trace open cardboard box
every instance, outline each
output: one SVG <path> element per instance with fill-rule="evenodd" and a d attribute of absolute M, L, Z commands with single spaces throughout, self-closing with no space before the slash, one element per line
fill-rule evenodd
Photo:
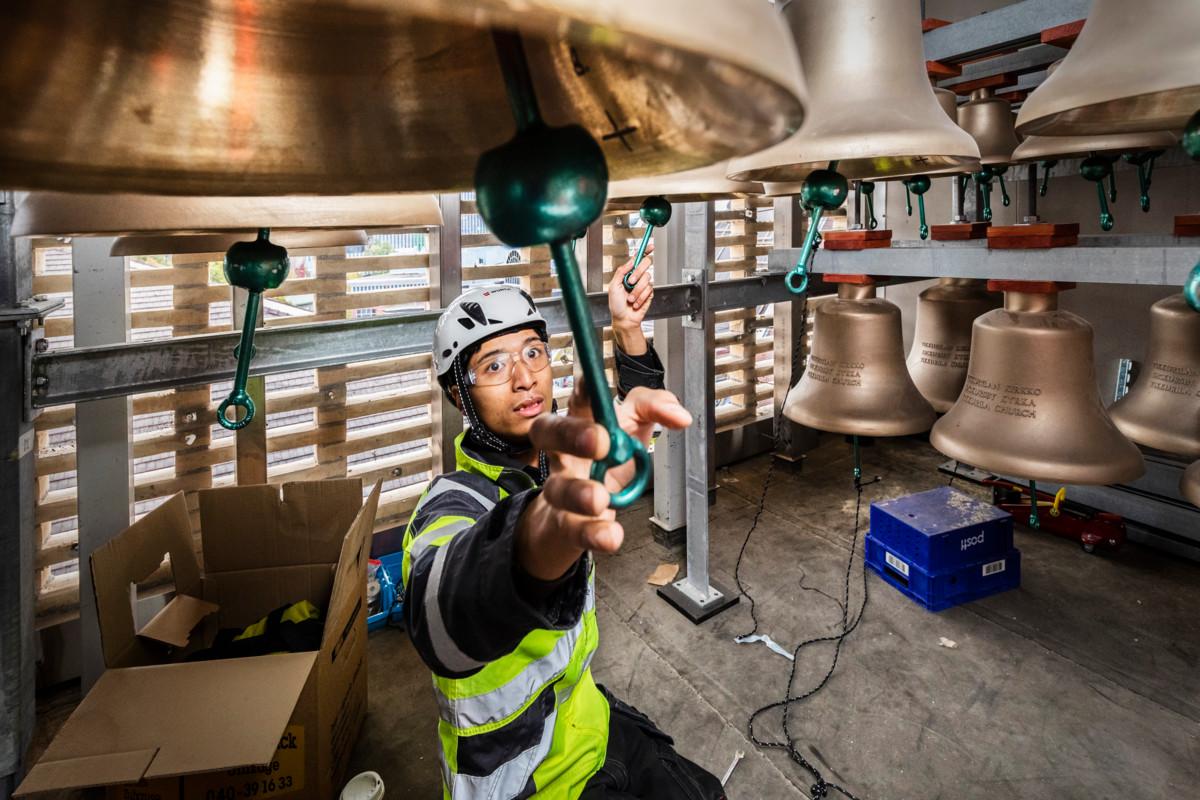
<path fill-rule="evenodd" d="M 366 710 L 366 567 L 380 491 L 378 483 L 364 505 L 359 479 L 209 489 L 199 493 L 203 570 L 196 558 L 189 515 L 183 495 L 177 494 L 93 553 L 91 564 L 106 671 L 77 708 L 14 795 L 107 785 L 109 797 L 129 800 L 232 800 L 249 797 L 332 798 L 340 789 Z M 208 646 L 219 628 L 244 628 L 277 608 L 306 598 L 321 610 L 324 623 L 319 651 L 185 663 L 186 656 Z M 136 585 L 159 570 L 167 554 L 175 580 L 175 597 L 149 624 L 137 631 L 133 607 Z"/>

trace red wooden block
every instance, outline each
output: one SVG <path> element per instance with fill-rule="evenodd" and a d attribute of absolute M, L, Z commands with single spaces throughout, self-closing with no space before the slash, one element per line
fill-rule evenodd
<path fill-rule="evenodd" d="M 879 282 L 879 278 L 870 275 L 860 274 L 824 274 L 819 277 L 826 283 L 843 283 L 855 285 L 871 285 Z"/>
<path fill-rule="evenodd" d="M 1041 43 L 1069 49 L 1074 43 L 1083 27 L 1085 20 L 1078 20 L 1073 22 L 1053 27 L 1042 31 L 1040 38 Z"/>
<path fill-rule="evenodd" d="M 927 60 L 926 65 L 927 73 L 930 78 L 938 80 L 957 77 L 961 76 L 962 70 L 961 66 L 946 63 L 937 61 Z"/>
<path fill-rule="evenodd" d="M 878 248 L 888 248 L 891 244 L 892 233 L 891 229 L 875 230 L 863 230 L 830 231 L 822 234 L 824 249 L 838 251 L 853 251 Z"/>
<path fill-rule="evenodd" d="M 989 280 L 987 284 L 987 291 L 1000 292 L 1012 291 L 1026 293 L 1049 294 L 1076 288 L 1076 283 L 1072 282 L 1038 281 L 1003 280 Z"/>
<path fill-rule="evenodd" d="M 1174 223 L 1174 235 L 1180 237 L 1191 237 L 1200 236 L 1200 214 L 1187 214 L 1183 215 L 1176 215 Z"/>
<path fill-rule="evenodd" d="M 1035 223 L 1031 224 L 1004 226 L 992 226 L 987 230 L 988 249 L 1042 249 L 1078 245 L 1079 223 Z"/>
<path fill-rule="evenodd" d="M 926 18 L 922 20 L 922 32 L 926 33 L 934 29 L 947 26 L 951 24 L 949 21 L 935 18 Z"/>
<path fill-rule="evenodd" d="M 1026 90 L 1016 90 L 997 94 L 996 97 L 1000 99 L 1006 100 L 1011 103 L 1020 103 L 1027 99 L 1029 92 Z"/>
<path fill-rule="evenodd" d="M 987 231 L 990 226 L 990 222 L 974 222 L 968 223 L 939 224 L 931 226 L 931 238 L 936 241 L 962 241 L 987 238 Z"/>

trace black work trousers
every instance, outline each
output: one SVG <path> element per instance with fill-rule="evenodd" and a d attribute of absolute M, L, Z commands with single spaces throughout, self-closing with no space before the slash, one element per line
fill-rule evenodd
<path fill-rule="evenodd" d="M 604 687 L 600 687 L 609 701 L 610 717 L 607 757 L 603 766 L 586 785 L 579 800 L 727 800 L 724 790 L 717 778 L 675 751 L 672 738 L 658 729 L 650 719 L 636 709 L 612 696 Z"/>

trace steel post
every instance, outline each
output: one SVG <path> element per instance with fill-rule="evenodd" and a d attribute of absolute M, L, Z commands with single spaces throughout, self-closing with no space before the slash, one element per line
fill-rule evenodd
<path fill-rule="evenodd" d="M 664 431 L 658 436 L 653 453 L 654 473 L 654 513 L 650 520 L 657 529 L 666 535 L 679 534 L 686 526 L 684 432 Z M 679 317 L 654 321 L 654 346 L 665 368 L 664 387 L 682 399 L 686 363 L 683 342 L 683 329 Z M 655 249 L 654 276 L 656 285 L 677 284 L 683 282 L 686 242 L 686 227 L 677 219 L 675 224 L 656 229 L 653 235 Z"/>
<path fill-rule="evenodd" d="M 438 197 L 444 223 L 429 234 L 431 247 L 430 270 L 430 304 L 432 308 L 441 309 L 449 305 L 462 292 L 461 207 L 460 193 L 446 193 Z M 436 375 L 431 365 L 430 383 L 435 389 L 435 397 L 431 401 L 433 470 L 440 473 L 453 472 L 456 468 L 455 441 L 464 428 L 462 414 L 438 387 Z"/>

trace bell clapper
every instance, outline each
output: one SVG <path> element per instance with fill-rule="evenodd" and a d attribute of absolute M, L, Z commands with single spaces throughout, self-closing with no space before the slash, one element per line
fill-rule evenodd
<path fill-rule="evenodd" d="M 1038 505 L 1038 494 L 1036 486 L 1036 481 L 1030 480 L 1029 484 L 1030 490 L 1030 508 L 1029 527 L 1035 530 L 1040 528 Z"/>
<path fill-rule="evenodd" d="M 270 242 L 270 229 L 260 228 L 256 240 L 248 242 L 237 242 L 228 249 L 224 261 L 224 273 L 229 285 L 247 290 L 248 296 L 240 340 L 234 351 L 237 364 L 233 386 L 230 393 L 218 408 L 217 418 L 220 425 L 228 430 L 241 430 L 253 420 L 256 409 L 253 401 L 245 389 L 250 363 L 256 352 L 253 343 L 261 301 L 262 292 L 280 286 L 286 279 L 290 270 L 290 263 L 286 249 Z M 231 419 L 225 415 L 230 406 L 241 408 L 246 412 L 241 419 Z"/>
<path fill-rule="evenodd" d="M 632 276 L 641 262 L 655 228 L 665 226 L 671 218 L 672 208 L 669 202 L 661 196 L 651 196 L 644 200 L 638 214 L 646 225 L 646 229 L 640 242 L 630 269 L 622 278 L 623 285 L 627 293 L 633 291 Z"/>
<path fill-rule="evenodd" d="M 866 205 L 867 219 L 866 227 L 870 230 L 875 230 L 878 226 L 878 221 L 875 215 L 873 205 L 873 193 L 876 185 L 870 181 L 863 181 L 858 185 Z"/>
<path fill-rule="evenodd" d="M 809 271 L 814 254 L 821 241 L 819 230 L 821 218 L 826 210 L 835 210 L 845 202 L 848 192 L 848 183 L 846 178 L 836 171 L 837 161 L 830 162 L 829 168 L 813 171 L 804 182 L 801 193 L 801 200 L 804 207 L 810 211 L 809 228 L 805 238 L 797 266 L 790 271 L 785 278 L 785 283 L 790 291 L 797 294 L 804 292 L 807 288 Z"/>
<path fill-rule="evenodd" d="M 1041 161 L 1041 165 L 1043 170 L 1043 177 L 1038 196 L 1045 197 L 1048 190 L 1048 183 L 1053 169 L 1059 162 L 1055 159 Z"/>
<path fill-rule="evenodd" d="M 606 159 L 596 140 L 580 125 L 550 127 L 542 118 L 521 37 L 515 32 L 493 29 L 493 38 L 517 132 L 510 141 L 482 154 L 476 166 L 475 179 L 478 211 L 496 236 L 510 246 L 519 247 L 548 243 L 554 260 L 575 347 L 594 418 L 607 430 L 611 441 L 608 457 L 592 463 L 591 478 L 602 482 L 608 469 L 633 459 L 637 467 L 632 481 L 610 499 L 612 508 L 625 508 L 639 497 L 648 483 L 652 461 L 641 442 L 627 433 L 619 426 L 608 389 L 598 344 L 572 243 L 575 235 L 600 217 L 606 199 L 608 179 Z M 513 203 L 511 197 L 523 197 L 525 202 Z"/>
<path fill-rule="evenodd" d="M 1081 163 L 1080 172 L 1085 179 L 1096 183 L 1100 208 L 1100 224 L 1103 231 L 1111 231 L 1115 221 L 1110 211 L 1104 185 L 1104 180 L 1112 174 L 1112 163 L 1109 159 L 1099 156 L 1090 156 Z"/>
<path fill-rule="evenodd" d="M 981 191 L 983 200 L 981 214 L 983 220 L 990 222 L 993 216 L 991 204 L 992 175 L 989 168 L 985 167 L 980 171 L 972 175 L 975 180 L 977 185 Z"/>
<path fill-rule="evenodd" d="M 876 476 L 865 482 L 862 481 L 862 471 L 859 436 L 853 434 L 852 439 L 853 461 L 854 459 L 853 474 L 854 487 L 857 492 L 861 493 L 862 489 L 868 486 L 881 481 L 881 476 Z"/>
<path fill-rule="evenodd" d="M 1128 153 L 1123 156 L 1123 160 L 1137 167 L 1140 193 L 1139 201 L 1143 212 L 1150 212 L 1150 190 L 1154 165 L 1157 158 L 1166 151 L 1160 150 L 1153 150 L 1139 153 Z"/>
<path fill-rule="evenodd" d="M 923 174 L 903 180 L 906 190 L 906 198 L 910 191 L 917 196 L 917 201 L 919 212 L 919 233 L 921 241 L 929 238 L 929 228 L 926 219 L 924 195 L 931 187 L 931 179 Z M 911 202 L 907 210 L 911 217 Z"/>
<path fill-rule="evenodd" d="M 1002 202 L 1004 207 L 1010 207 L 1011 201 L 1006 186 L 1004 176 L 1008 169 L 1008 166 L 994 166 L 990 168 L 991 173 L 996 179 L 1002 194 Z"/>

